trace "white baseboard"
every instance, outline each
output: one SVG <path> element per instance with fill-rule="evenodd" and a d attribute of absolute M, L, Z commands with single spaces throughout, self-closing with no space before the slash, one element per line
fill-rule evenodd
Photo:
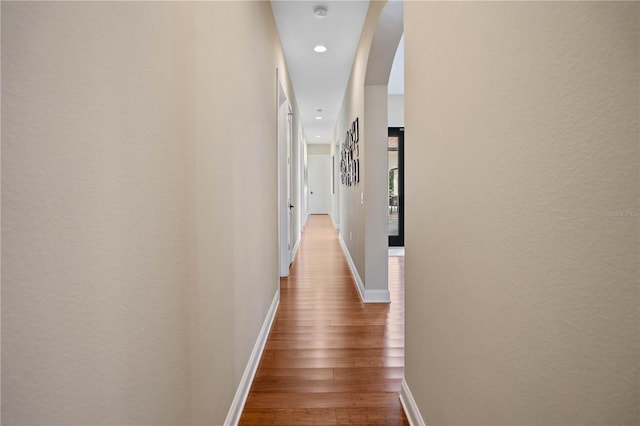
<path fill-rule="evenodd" d="M 300 245 L 301 240 L 301 236 L 299 234 L 298 237 L 293 249 L 291 259 L 291 263 L 293 263 L 295 259 L 296 255 Z"/>
<path fill-rule="evenodd" d="M 360 298 L 363 303 L 390 303 L 390 294 L 388 289 L 366 289 L 348 249 L 343 239 L 341 234 L 339 234 L 339 241 L 348 263 L 354 282 L 359 294 Z"/>
<path fill-rule="evenodd" d="M 362 301 L 364 302 L 364 284 L 361 279 L 352 258 L 346 245 L 341 234 L 339 234 L 339 241 L 344 254 L 346 258 L 357 290 Z"/>
<path fill-rule="evenodd" d="M 427 426 L 418 408 L 409 388 L 407 383 L 403 377 L 401 384 L 400 401 L 409 422 L 410 426 Z"/>
<path fill-rule="evenodd" d="M 331 214 L 328 215 L 330 216 L 334 229 L 339 229 L 339 225 L 334 219 L 333 215 Z"/>
<path fill-rule="evenodd" d="M 378 290 L 370 289 L 365 289 L 364 295 L 365 295 L 364 303 L 390 303 L 390 293 L 388 289 L 376 289 Z"/>
<path fill-rule="evenodd" d="M 275 294 L 262 326 L 242 377 L 224 423 L 225 426 L 234 426 L 238 424 L 245 404 L 256 372 L 269 334 L 270 329 L 276 314 L 279 303 L 280 293 L 279 285 Z"/>

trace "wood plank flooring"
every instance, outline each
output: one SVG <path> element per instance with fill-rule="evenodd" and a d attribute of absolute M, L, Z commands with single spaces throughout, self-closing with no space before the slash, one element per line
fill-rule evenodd
<path fill-rule="evenodd" d="M 329 217 L 325 215 L 311 215 L 308 220 L 296 259 L 291 268 L 289 277 L 281 280 L 281 301 L 261 361 L 240 421 L 240 425 L 408 425 L 398 397 L 404 364 L 404 326 L 403 257 L 389 257 L 389 282 L 392 304 L 362 304 L 353 283 L 350 272 Z"/>

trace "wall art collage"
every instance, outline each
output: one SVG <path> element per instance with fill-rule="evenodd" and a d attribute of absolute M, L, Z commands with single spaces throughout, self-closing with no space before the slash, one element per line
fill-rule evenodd
<path fill-rule="evenodd" d="M 341 152 L 340 171 L 342 184 L 349 187 L 354 186 L 360 181 L 359 147 L 359 120 L 357 117 L 353 122 L 349 130 L 346 132 L 345 139 L 342 145 Z"/>

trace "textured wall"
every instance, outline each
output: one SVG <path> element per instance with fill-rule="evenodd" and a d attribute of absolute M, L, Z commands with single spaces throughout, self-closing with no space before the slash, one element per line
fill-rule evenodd
<path fill-rule="evenodd" d="M 186 185 L 185 128 L 182 118 L 184 81 L 177 77 L 187 57 L 182 45 L 189 40 L 188 16 L 169 3 L 151 8 L 144 4 L 112 5 L 89 3 L 2 3 L 2 411 L 5 424 L 179 423 L 188 418 L 188 365 L 185 354 L 188 349 L 188 282 Z"/>
<path fill-rule="evenodd" d="M 275 68 L 284 66 L 268 2 L 147 3 L 33 2 L 2 2 L 2 414 L 5 424 L 222 424 L 277 286 L 275 98 Z"/>
<path fill-rule="evenodd" d="M 406 68 L 406 378 L 424 418 L 434 424 L 638 424 L 638 411 L 639 107 L 639 7 L 638 3 L 572 2 L 453 3 L 441 2 L 407 2 L 405 8 Z"/>
<path fill-rule="evenodd" d="M 192 309 L 190 313 L 192 424 L 222 424 L 278 284 L 276 132 L 276 68 L 285 69 L 269 2 L 194 2 L 195 30 L 194 144 L 190 153 L 192 220 Z M 283 87 L 289 86 L 283 77 Z M 287 97 L 295 101 L 290 92 Z"/>

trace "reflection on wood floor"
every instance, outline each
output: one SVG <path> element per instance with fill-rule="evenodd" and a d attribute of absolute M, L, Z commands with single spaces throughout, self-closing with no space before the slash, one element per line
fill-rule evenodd
<path fill-rule="evenodd" d="M 392 304 L 361 304 L 346 261 L 339 244 L 337 235 L 327 215 L 311 215 L 307 223 L 298 253 L 288 278 L 281 280 L 281 301 L 260 364 L 240 421 L 242 425 L 289 424 L 293 425 L 314 424 L 382 424 L 387 425 L 408 424 L 398 398 L 404 363 L 404 257 L 389 257 L 389 282 Z"/>

